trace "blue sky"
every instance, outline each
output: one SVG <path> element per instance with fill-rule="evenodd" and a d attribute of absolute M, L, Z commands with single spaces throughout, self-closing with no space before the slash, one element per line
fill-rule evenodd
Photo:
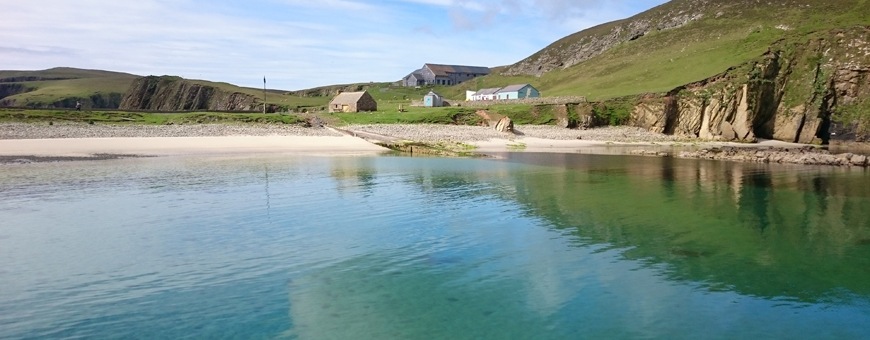
<path fill-rule="evenodd" d="M 662 0 L 612 1 L 572 0 L 388 0 L 380 1 L 342 0 L 253 0 L 249 1 L 155 0 L 37 0 L 0 2 L 0 70 L 37 70 L 61 66 L 117 71 L 143 75 L 176 75 L 188 78 L 227 82 L 243 86 L 261 87 L 265 75 L 268 88 L 294 90 L 326 85 L 376 81 L 395 81 L 426 63 L 496 66 L 513 64 L 566 35 L 609 21 L 625 18 L 666 2 Z"/>

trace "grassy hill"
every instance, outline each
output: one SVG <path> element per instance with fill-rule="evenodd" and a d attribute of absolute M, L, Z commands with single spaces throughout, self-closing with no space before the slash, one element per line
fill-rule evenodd
<path fill-rule="evenodd" d="M 125 73 L 107 71 L 60 67 L 39 71 L 0 71 L 0 107 L 5 106 L 40 108 L 72 108 L 78 100 L 87 108 L 110 109 L 118 108 L 122 98 L 133 83 L 142 76 Z M 267 100 L 270 104 L 290 109 L 309 107 L 322 107 L 328 103 L 328 99 L 317 97 L 300 97 L 281 90 L 267 90 Z M 263 89 L 241 87 L 227 83 L 202 80 L 183 80 L 189 83 L 209 87 L 213 87 L 229 93 L 242 93 L 260 100 L 263 95 Z"/>
<path fill-rule="evenodd" d="M 459 98 L 466 89 L 503 86 L 514 83 L 531 83 L 548 96 L 575 95 L 597 100 L 647 93 L 665 92 L 686 84 L 706 79 L 760 57 L 775 43 L 784 41 L 797 42 L 811 40 L 814 34 L 837 28 L 869 24 L 870 1 L 862 0 L 823 1 L 819 0 L 782 0 L 776 1 L 674 0 L 633 17 L 597 26 L 568 36 L 497 74 L 486 76 L 456 87 L 444 94 Z M 595 51 L 589 51 L 589 44 L 600 49 Z M 547 70 L 541 73 L 535 70 Z"/>
<path fill-rule="evenodd" d="M 127 88 L 138 76 L 125 73 L 96 70 L 90 70 L 70 68 L 53 68 L 48 70 L 36 71 L 0 71 L 0 106 L 54 107 L 73 107 L 78 100 L 90 102 L 94 107 L 117 107 L 121 97 Z"/>

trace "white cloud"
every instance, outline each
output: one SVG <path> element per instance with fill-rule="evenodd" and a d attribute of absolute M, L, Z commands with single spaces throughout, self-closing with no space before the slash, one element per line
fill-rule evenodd
<path fill-rule="evenodd" d="M 592 20 L 598 16 L 573 15 L 554 21 L 558 6 L 565 5 L 564 13 L 591 10 L 569 1 L 534 0 L 534 9 L 519 7 L 519 1 L 461 0 L 399 0 L 375 3 L 349 0 L 265 0 L 248 2 L 187 0 L 138 0 L 133 2 L 106 0 L 30 0 L 4 2 L 0 10 L 7 14 L 0 23 L 0 69 L 41 69 L 62 66 L 112 70 L 143 75 L 165 74 L 227 82 L 245 86 L 260 87 L 263 74 L 270 79 L 269 86 L 288 90 L 340 83 L 396 80 L 427 62 L 496 66 L 517 62 L 559 38 L 574 32 L 578 16 Z M 602 13 L 611 8 L 605 2 L 596 13 Z M 509 31 L 521 34 L 503 34 Z"/>

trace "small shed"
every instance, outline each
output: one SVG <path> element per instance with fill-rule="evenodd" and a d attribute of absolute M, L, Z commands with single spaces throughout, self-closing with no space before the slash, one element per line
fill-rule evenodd
<path fill-rule="evenodd" d="M 377 103 L 370 94 L 365 91 L 360 92 L 344 92 L 337 95 L 329 104 L 329 113 L 338 112 L 352 112 L 373 111 L 377 111 Z"/>
<path fill-rule="evenodd" d="M 443 97 L 433 91 L 431 91 L 426 95 L 424 97 L 424 107 L 439 107 L 443 106 Z"/>

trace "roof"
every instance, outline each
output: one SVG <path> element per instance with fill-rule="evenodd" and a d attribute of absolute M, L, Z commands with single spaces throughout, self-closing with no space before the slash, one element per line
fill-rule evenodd
<path fill-rule="evenodd" d="M 476 92 L 474 95 L 491 95 L 496 93 L 499 92 L 500 88 L 484 88 L 486 89 L 482 89 Z"/>
<path fill-rule="evenodd" d="M 517 84 L 513 85 L 510 85 L 505 87 L 498 91 L 499 92 L 515 92 L 519 91 L 528 86 L 531 86 L 528 84 Z"/>
<path fill-rule="evenodd" d="M 346 104 L 357 103 L 363 95 L 367 93 L 364 91 L 360 92 L 344 92 L 337 95 L 329 104 Z"/>
<path fill-rule="evenodd" d="M 452 73 L 464 73 L 487 74 L 491 73 L 488 67 L 475 66 L 453 65 L 448 65 L 432 64 L 428 63 L 424 64 L 424 68 L 428 68 L 437 76 L 447 76 Z"/>
<path fill-rule="evenodd" d="M 413 76 L 418 79 L 420 79 L 424 78 L 423 74 L 422 73 L 422 69 L 419 69 L 409 74 L 408 77 Z"/>

